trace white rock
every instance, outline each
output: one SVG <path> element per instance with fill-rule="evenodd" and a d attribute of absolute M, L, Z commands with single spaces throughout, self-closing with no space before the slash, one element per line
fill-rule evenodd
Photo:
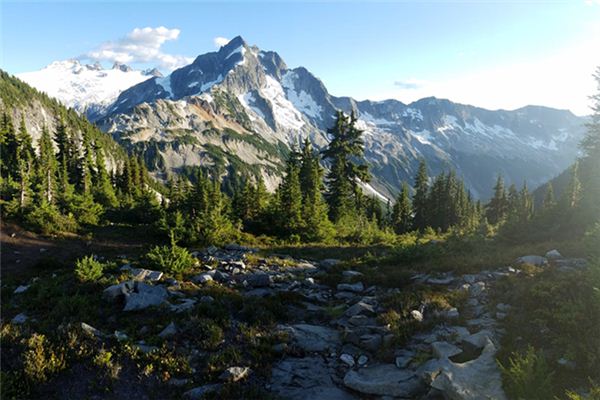
<path fill-rule="evenodd" d="M 412 310 L 411 313 L 412 318 L 419 322 L 422 322 L 424 317 L 423 318 L 423 314 L 418 310 Z"/>
<path fill-rule="evenodd" d="M 558 250 L 554 249 L 549 251 L 545 254 L 545 256 L 547 259 L 558 259 L 562 258 L 562 256 L 560 252 Z"/>
<path fill-rule="evenodd" d="M 13 293 L 15 294 L 19 294 L 24 292 L 28 290 L 30 286 L 31 285 L 20 285 L 15 289 Z"/>
<path fill-rule="evenodd" d="M 237 366 L 233 367 L 228 367 L 219 377 L 220 380 L 228 382 L 237 382 L 245 378 L 250 374 L 251 370 L 249 367 L 242 367 Z"/>
<path fill-rule="evenodd" d="M 421 383 L 417 376 L 411 371 L 398 369 L 394 364 L 381 364 L 360 369 L 357 371 L 351 370 L 344 376 L 344 385 L 349 388 L 361 393 L 369 395 L 381 395 L 394 396 L 406 398 L 412 398 L 421 387 Z"/>

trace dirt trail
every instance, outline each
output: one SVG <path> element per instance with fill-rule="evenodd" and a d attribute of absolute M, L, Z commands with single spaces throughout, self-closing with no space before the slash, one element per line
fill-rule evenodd
<path fill-rule="evenodd" d="M 54 260 L 64 263 L 68 263 L 84 255 L 93 253 L 105 255 L 116 254 L 124 254 L 128 255 L 137 254 L 141 251 L 145 244 L 141 237 L 136 235 L 125 235 L 121 237 L 117 237 L 108 230 L 96 232 L 95 237 L 91 240 L 79 235 L 71 234 L 58 238 L 49 237 L 33 233 L 14 224 L 2 222 L 0 226 L 0 272 L 2 277 L 26 274 L 42 260 Z"/>

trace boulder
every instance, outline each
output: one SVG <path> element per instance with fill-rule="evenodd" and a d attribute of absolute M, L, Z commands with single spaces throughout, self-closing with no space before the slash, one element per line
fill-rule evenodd
<path fill-rule="evenodd" d="M 258 273 L 254 273 L 250 274 L 240 275 L 236 277 L 236 282 L 244 284 L 244 286 L 248 286 L 256 288 L 261 287 L 269 287 L 272 283 L 272 278 L 270 274 L 260 272 Z"/>
<path fill-rule="evenodd" d="M 415 357 L 415 353 L 411 351 L 401 349 L 403 350 L 400 350 L 396 353 L 395 364 L 397 368 L 403 369 L 408 367 L 408 366 L 414 358 Z"/>
<path fill-rule="evenodd" d="M 344 353 L 340 355 L 340 360 L 349 367 L 351 368 L 354 367 L 355 363 L 354 357 L 352 355 Z"/>
<path fill-rule="evenodd" d="M 251 373 L 251 369 L 248 367 L 233 366 L 235 367 L 230 367 L 223 371 L 219 377 L 220 380 L 227 382 L 237 382 L 241 380 L 246 378 Z"/>
<path fill-rule="evenodd" d="M 471 285 L 469 289 L 469 293 L 470 295 L 475 297 L 479 296 L 485 291 L 486 287 L 486 286 L 485 282 L 480 281 Z"/>
<path fill-rule="evenodd" d="M 346 270 L 342 272 L 343 277 L 346 278 L 352 279 L 353 278 L 362 276 L 364 275 L 360 272 L 351 270 Z"/>
<path fill-rule="evenodd" d="M 117 300 L 121 297 L 129 294 L 134 291 L 135 287 L 135 283 L 132 281 L 125 281 L 115 285 L 110 286 L 103 290 L 103 294 L 102 295 L 106 300 L 113 301 Z"/>
<path fill-rule="evenodd" d="M 378 334 L 368 334 L 360 336 L 359 347 L 372 352 L 376 352 L 380 348 L 382 344 L 382 336 Z"/>
<path fill-rule="evenodd" d="M 366 355 L 363 354 L 359 356 L 357 361 L 359 366 L 361 366 L 361 367 L 366 365 L 369 359 L 368 358 Z"/>
<path fill-rule="evenodd" d="M 346 291 L 356 293 L 360 293 L 364 291 L 364 286 L 362 282 L 356 282 L 358 283 L 350 284 L 345 283 L 339 284 L 337 286 L 337 290 L 340 291 Z"/>
<path fill-rule="evenodd" d="M 126 296 L 126 302 L 123 311 L 130 311 L 141 310 L 153 306 L 157 306 L 163 303 L 168 296 L 168 294 L 165 288 L 161 286 L 155 286 L 143 283 L 144 282 L 136 282 L 135 290 Z"/>
<path fill-rule="evenodd" d="M 102 332 L 90 325 L 86 323 L 82 322 L 81 325 L 80 324 L 82 330 L 92 336 L 99 337 L 103 337 L 105 336 Z"/>
<path fill-rule="evenodd" d="M 411 313 L 412 318 L 419 322 L 422 322 L 424 318 L 424 317 L 421 311 L 417 310 L 412 310 Z"/>
<path fill-rule="evenodd" d="M 411 371 L 398 369 L 394 364 L 382 364 L 368 367 L 356 371 L 352 370 L 347 372 L 343 381 L 345 386 L 358 392 L 368 395 L 393 396 L 407 398 L 414 398 L 415 394 L 422 390 L 422 386 L 418 377 Z"/>
<path fill-rule="evenodd" d="M 195 305 L 197 301 L 194 299 L 187 298 L 183 298 L 179 304 L 174 304 L 170 306 L 171 311 L 178 313 L 180 313 L 192 309 Z"/>
<path fill-rule="evenodd" d="M 336 347 L 340 344 L 340 340 L 338 331 L 324 326 L 304 324 L 297 324 L 295 325 L 280 325 L 277 330 L 288 334 L 292 340 L 294 344 L 306 351 L 311 352 L 322 352 Z"/>
<path fill-rule="evenodd" d="M 432 351 L 435 356 L 440 359 L 446 359 L 461 353 L 462 351 L 461 349 L 451 343 L 438 341 L 431 344 Z"/>
<path fill-rule="evenodd" d="M 327 270 L 328 270 L 337 265 L 341 262 L 339 259 L 324 259 L 319 262 L 319 266 L 324 269 Z"/>

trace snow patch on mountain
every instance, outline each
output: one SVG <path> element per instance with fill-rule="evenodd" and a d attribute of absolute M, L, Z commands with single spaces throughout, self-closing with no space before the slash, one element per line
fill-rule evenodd
<path fill-rule="evenodd" d="M 250 110 L 249 117 L 251 121 L 255 121 L 257 116 L 264 120 L 265 116 L 263 112 L 258 108 L 252 105 L 256 100 L 251 92 L 249 92 L 238 96 L 238 99 L 243 106 L 248 110 Z M 257 115 L 255 116 L 253 114 L 253 113 Z"/>
<path fill-rule="evenodd" d="M 159 85 L 168 93 L 169 93 L 169 97 L 170 99 L 173 95 L 171 87 L 171 77 L 169 74 L 168 76 L 161 78 L 156 78 L 155 82 Z"/>
<path fill-rule="evenodd" d="M 295 90 L 294 82 L 297 78 L 297 73 L 290 71 L 282 76 L 281 84 L 286 90 L 287 97 L 299 111 L 312 118 L 322 120 L 321 114 L 323 109 L 308 93 L 302 90 L 298 93 Z"/>
<path fill-rule="evenodd" d="M 421 111 L 418 109 L 416 109 L 408 107 L 403 111 L 402 116 L 402 117 L 409 118 L 413 120 L 416 120 L 423 121 L 423 117 Z"/>
<path fill-rule="evenodd" d="M 41 91 L 58 100 L 66 106 L 74 109 L 79 112 L 84 112 L 90 107 L 100 108 L 107 107 L 116 100 L 120 93 L 128 88 L 151 78 L 142 71 L 132 70 L 121 65 L 112 69 L 104 69 L 99 63 L 85 65 L 72 58 L 71 60 L 57 61 L 38 71 L 22 73 L 15 76 Z"/>
<path fill-rule="evenodd" d="M 302 115 L 286 97 L 282 86 L 277 80 L 269 75 L 266 75 L 266 85 L 261 90 L 261 92 L 266 99 L 271 103 L 275 120 L 280 127 L 295 130 L 299 129 L 306 124 L 302 119 Z"/>

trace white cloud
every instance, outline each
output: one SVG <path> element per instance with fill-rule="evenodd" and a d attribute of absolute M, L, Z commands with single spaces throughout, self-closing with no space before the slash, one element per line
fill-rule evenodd
<path fill-rule="evenodd" d="M 159 67 L 170 71 L 177 68 L 190 63 L 194 59 L 183 56 L 168 54 L 161 51 L 161 47 L 165 42 L 178 39 L 180 33 L 180 29 L 171 29 L 161 26 L 154 28 L 150 27 L 142 28 L 136 28 L 124 37 L 116 41 L 112 41 L 104 42 L 95 49 L 87 53 L 83 58 L 88 58 L 93 60 L 126 63 L 154 63 Z"/>
<path fill-rule="evenodd" d="M 556 51 L 540 59 L 509 63 L 499 63 L 495 67 L 472 73 L 458 74 L 439 80 L 423 81 L 411 80 L 399 82 L 408 84 L 396 84 L 372 97 L 376 99 L 395 98 L 407 103 L 429 96 L 449 99 L 456 102 L 474 105 L 490 109 L 513 109 L 532 104 L 572 110 L 576 115 L 587 115 L 591 113 L 589 96 L 595 93 L 598 87 L 592 75 L 600 64 L 600 36 L 594 34 L 590 39 Z M 410 85 L 411 82 L 420 82 L 420 85 Z"/>
<path fill-rule="evenodd" d="M 215 47 L 219 48 L 226 45 L 230 40 L 226 38 L 222 37 L 216 37 L 213 39 Z"/>
<path fill-rule="evenodd" d="M 419 89 L 425 86 L 427 82 L 412 78 L 411 79 L 403 80 L 399 80 L 394 82 L 394 85 L 404 90 L 414 90 Z"/>

